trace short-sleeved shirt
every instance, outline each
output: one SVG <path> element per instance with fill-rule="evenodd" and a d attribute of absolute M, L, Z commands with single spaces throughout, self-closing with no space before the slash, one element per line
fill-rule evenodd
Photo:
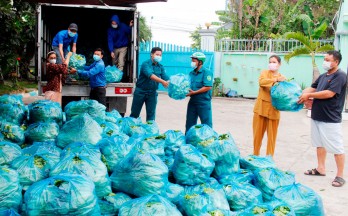
<path fill-rule="evenodd" d="M 77 42 L 78 34 L 76 33 L 77 34 L 73 37 L 70 37 L 68 34 L 68 30 L 63 30 L 59 32 L 58 32 L 55 37 L 54 37 L 52 42 L 52 46 L 58 47 L 60 45 L 58 44 L 63 44 L 63 49 L 67 49 L 67 48 L 72 42 L 75 43 Z"/>
<path fill-rule="evenodd" d="M 159 83 L 150 79 L 151 76 L 154 75 L 164 80 L 169 80 L 169 77 L 166 75 L 164 67 L 162 64 L 158 63 L 155 64 L 151 59 L 148 60 L 142 63 L 139 76 L 136 85 L 136 87 L 146 91 L 156 91 L 158 88 Z"/>
<path fill-rule="evenodd" d="M 342 113 L 344 105 L 347 83 L 347 74 L 342 71 L 343 70 L 338 69 L 335 73 L 328 75 L 327 73 L 321 74 L 317 80 L 313 83 L 311 87 L 316 89 L 316 92 L 327 90 L 337 93 L 331 98 L 325 99 L 314 99 L 312 107 L 311 116 L 313 120 L 325 122 L 330 123 L 340 123 L 342 120 Z"/>
<path fill-rule="evenodd" d="M 213 85 L 213 73 L 207 69 L 202 67 L 199 71 L 191 71 L 189 75 L 190 76 L 191 84 L 190 86 L 193 91 L 197 91 L 203 87 L 212 87 Z M 203 93 L 197 94 L 191 96 L 191 101 L 194 102 L 199 102 L 210 101 L 212 98 L 212 89 L 208 91 Z"/>

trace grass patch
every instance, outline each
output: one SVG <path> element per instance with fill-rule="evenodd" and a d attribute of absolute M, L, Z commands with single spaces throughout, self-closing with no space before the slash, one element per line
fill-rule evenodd
<path fill-rule="evenodd" d="M 26 80 L 22 81 L 18 81 L 18 87 L 14 87 L 12 86 L 12 82 L 10 81 L 5 80 L 5 82 L 3 86 L 1 83 L 0 88 L 0 95 L 7 94 L 24 93 L 30 92 L 31 91 L 35 89 L 37 89 L 38 85 L 36 82 L 32 81 L 28 81 Z"/>

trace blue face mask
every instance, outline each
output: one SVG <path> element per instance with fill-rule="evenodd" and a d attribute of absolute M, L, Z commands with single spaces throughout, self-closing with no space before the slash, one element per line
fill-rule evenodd
<path fill-rule="evenodd" d="M 71 37 L 73 37 L 77 34 L 70 31 L 68 31 L 68 35 Z"/>
<path fill-rule="evenodd" d="M 93 59 L 96 61 L 102 60 L 101 59 L 101 57 L 97 55 L 93 55 Z"/>
<path fill-rule="evenodd" d="M 158 63 L 162 61 L 162 57 L 160 56 L 155 55 L 157 56 L 154 57 L 154 61 Z"/>

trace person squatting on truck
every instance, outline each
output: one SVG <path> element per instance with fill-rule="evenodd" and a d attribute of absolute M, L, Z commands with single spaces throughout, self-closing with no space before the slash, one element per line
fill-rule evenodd
<path fill-rule="evenodd" d="M 52 44 L 52 48 L 55 52 L 57 56 L 57 64 L 61 64 L 65 62 L 65 57 L 68 53 L 70 50 L 74 53 L 76 53 L 76 45 L 78 37 L 77 30 L 78 32 L 78 27 L 75 23 L 71 23 L 69 26 L 68 30 L 63 30 L 58 32 L 53 39 Z M 71 44 L 71 42 L 72 43 L 72 47 Z M 71 45 L 71 49 L 70 48 Z"/>

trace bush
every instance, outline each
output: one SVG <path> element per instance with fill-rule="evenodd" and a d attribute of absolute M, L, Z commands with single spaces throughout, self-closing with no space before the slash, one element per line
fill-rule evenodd
<path fill-rule="evenodd" d="M 166 188 L 168 183 L 168 170 L 167 166 L 163 163 L 159 157 L 155 155 L 147 153 L 141 153 L 137 151 L 132 151 L 129 155 L 120 161 L 114 168 L 114 170 L 110 178 L 112 182 L 112 187 L 115 191 L 119 191 L 134 195 L 139 197 L 153 194 L 157 194 L 165 196 L 166 192 Z"/>
<path fill-rule="evenodd" d="M 181 214 L 178 210 L 175 205 L 170 202 L 166 199 L 158 195 L 150 195 L 132 200 L 125 203 L 121 208 L 119 214 L 119 216 L 127 216 L 131 215 L 144 216 L 156 216 L 160 215 L 181 216 Z"/>
<path fill-rule="evenodd" d="M 80 101 L 73 101 L 67 104 L 64 109 L 66 116 L 67 121 L 71 120 L 73 117 L 86 113 L 90 116 L 96 120 L 104 120 L 106 116 L 105 117 L 105 112 L 106 108 L 104 105 L 99 103 L 95 100 L 82 100 Z"/>
<path fill-rule="evenodd" d="M 214 161 L 207 156 L 198 151 L 194 146 L 190 145 L 184 145 L 176 152 L 175 159 L 172 169 L 175 179 L 178 184 L 185 185 L 195 185 L 203 183 L 207 181 L 213 171 L 215 165 Z"/>
<path fill-rule="evenodd" d="M 25 133 L 25 135 L 27 139 L 33 142 L 37 142 L 54 141 L 58 135 L 59 133 L 59 125 L 55 122 L 40 122 L 36 123 L 30 124 Z"/>
<path fill-rule="evenodd" d="M 101 215 L 104 216 L 111 216 L 118 215 L 119 211 L 119 210 L 123 204 L 131 200 L 132 200 L 129 196 L 123 193 L 119 193 L 113 194 L 115 193 L 110 193 L 110 194 L 106 196 L 99 200 L 98 201 L 100 207 Z"/>
<path fill-rule="evenodd" d="M 0 166 L 0 209 L 8 209 L 12 208 L 16 210 L 18 210 L 22 200 L 22 188 L 20 185 L 18 173 L 14 170 L 3 166 Z"/>
<path fill-rule="evenodd" d="M 115 83 L 120 82 L 123 76 L 123 72 L 120 70 L 115 66 L 108 66 L 105 68 L 105 72 L 106 82 L 109 83 Z"/>
<path fill-rule="evenodd" d="M 34 184 L 27 190 L 24 196 L 24 210 L 26 215 L 87 215 L 91 216 L 96 215 L 100 215 L 100 211 L 96 196 L 94 183 L 86 176 L 66 173 L 48 178 Z"/>

